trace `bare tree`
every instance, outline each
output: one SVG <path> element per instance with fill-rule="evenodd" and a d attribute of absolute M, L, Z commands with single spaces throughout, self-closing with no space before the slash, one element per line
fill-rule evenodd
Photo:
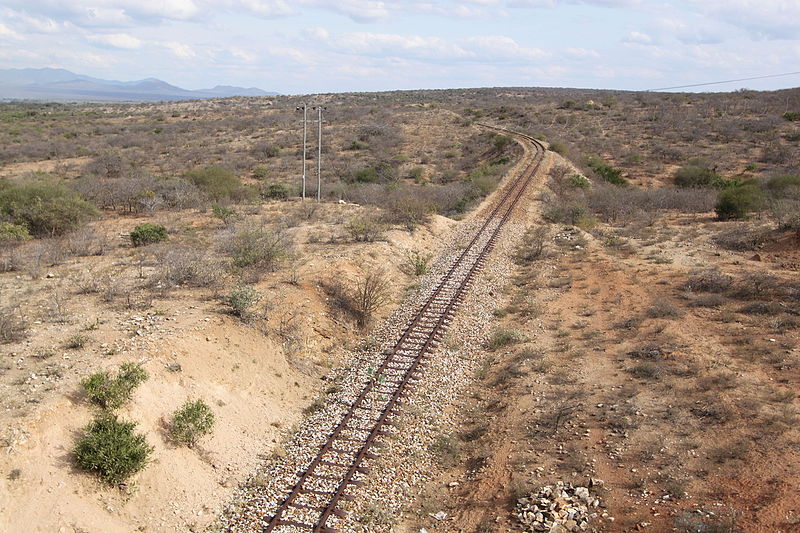
<path fill-rule="evenodd" d="M 374 270 L 362 271 L 360 276 L 356 281 L 351 296 L 353 305 L 353 309 L 356 315 L 358 325 L 363 328 L 369 325 L 376 311 L 388 304 L 391 298 L 390 285 L 387 273 L 382 267 Z"/>

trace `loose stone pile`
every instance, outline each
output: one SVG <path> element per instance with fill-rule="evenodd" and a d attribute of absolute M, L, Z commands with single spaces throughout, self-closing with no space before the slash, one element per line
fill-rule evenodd
<path fill-rule="evenodd" d="M 589 521 L 598 515 L 594 510 L 600 505 L 600 501 L 592 495 L 587 487 L 574 487 L 559 481 L 555 485 L 545 486 L 529 496 L 519 499 L 516 508 L 516 515 L 523 525 L 526 531 L 535 532 L 561 533 L 585 531 L 589 529 Z"/>

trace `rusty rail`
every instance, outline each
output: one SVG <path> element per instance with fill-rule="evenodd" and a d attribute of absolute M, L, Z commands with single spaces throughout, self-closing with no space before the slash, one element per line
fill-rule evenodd
<path fill-rule="evenodd" d="M 398 405 L 425 364 L 426 359 L 441 341 L 470 284 L 482 267 L 501 231 L 542 163 L 545 147 L 533 137 L 485 125 L 489 129 L 511 134 L 530 143 L 537 152 L 518 178 L 507 187 L 469 243 L 449 268 L 425 302 L 415 313 L 391 349 L 386 351 L 381 364 L 331 433 L 318 453 L 302 473 L 261 532 L 269 533 L 279 526 L 285 526 L 292 531 L 310 531 L 316 533 L 335 533 L 335 529 L 326 525 L 330 517 L 346 518 L 346 514 L 338 507 L 340 502 L 354 499 L 348 492 L 349 487 L 361 484 L 356 478 L 357 473 L 367 474 L 368 470 L 362 463 L 377 456 L 369 451 L 392 423 L 391 418 L 400 414 Z M 287 516 L 292 508 L 307 514 L 320 513 L 312 523 Z M 346 432 L 363 433 L 364 437 L 346 437 Z M 325 469 L 340 470 L 339 474 L 325 474 Z M 314 488 L 309 486 L 314 478 L 322 484 Z M 376 402 L 378 407 L 370 408 Z M 377 393 L 378 399 L 371 398 Z"/>

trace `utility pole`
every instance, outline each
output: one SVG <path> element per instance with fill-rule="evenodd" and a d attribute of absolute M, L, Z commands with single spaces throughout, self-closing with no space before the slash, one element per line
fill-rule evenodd
<path fill-rule="evenodd" d="M 321 202 L 321 164 L 322 142 L 322 114 L 323 106 L 317 106 L 318 114 L 318 158 L 317 156 L 318 170 L 317 175 L 318 177 L 317 202 Z"/>
<path fill-rule="evenodd" d="M 306 196 L 306 165 L 307 157 L 306 153 L 307 139 L 307 111 L 308 107 L 305 102 L 302 107 L 299 106 L 295 109 L 298 110 L 303 109 L 303 151 L 302 174 L 302 189 L 301 200 L 304 201 Z"/>

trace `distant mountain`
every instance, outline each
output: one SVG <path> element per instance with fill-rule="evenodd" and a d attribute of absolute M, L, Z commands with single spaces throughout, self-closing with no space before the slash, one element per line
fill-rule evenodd
<path fill-rule="evenodd" d="M 0 69 L 0 98 L 5 100 L 14 99 L 60 101 L 167 101 L 238 96 L 274 96 L 279 93 L 264 91 L 260 89 L 218 85 L 210 89 L 189 90 L 174 86 L 153 77 L 136 81 L 125 81 L 105 80 L 77 74 L 64 69 L 41 68 L 43 69 Z"/>

